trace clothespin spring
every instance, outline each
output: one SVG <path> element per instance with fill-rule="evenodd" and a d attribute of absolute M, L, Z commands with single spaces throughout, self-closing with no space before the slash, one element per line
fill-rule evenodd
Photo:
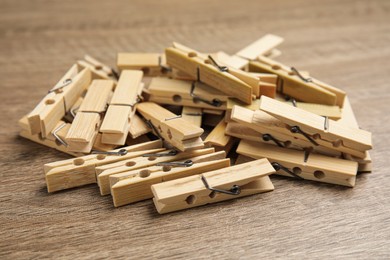
<path fill-rule="evenodd" d="M 240 186 L 236 185 L 234 185 L 229 189 L 231 190 L 223 190 L 210 187 L 205 177 L 202 174 L 201 179 L 206 188 L 212 191 L 225 194 L 232 195 L 239 195 L 241 193 L 241 189 Z"/>

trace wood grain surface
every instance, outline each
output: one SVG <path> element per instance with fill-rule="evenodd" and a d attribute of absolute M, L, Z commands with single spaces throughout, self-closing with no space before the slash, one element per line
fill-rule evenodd
<path fill-rule="evenodd" d="M 385 259 L 390 257 L 390 181 L 389 175 L 390 87 L 390 1 L 355 1 L 351 0 L 311 1 L 307 0 L 283 1 L 144 1 L 52 1 L 46 0 L 28 1 L 0 0 L 0 84 L 1 88 L 0 153 L 0 259 L 83 259 L 120 258 L 124 259 L 165 258 L 265 259 L 274 258 L 303 259 L 308 258 Z M 266 33 L 273 33 L 284 37 L 286 41 L 280 48 L 284 53 L 278 60 L 308 71 L 317 78 L 347 91 L 361 127 L 373 132 L 373 173 L 360 175 L 354 189 L 272 176 L 276 191 L 160 216 L 150 200 L 114 209 L 110 196 L 100 197 L 98 188 L 94 185 L 52 194 L 46 192 L 42 164 L 69 157 L 68 156 L 18 137 L 17 119 L 30 111 L 73 63 L 87 53 L 113 66 L 118 51 L 160 52 L 174 40 L 203 51 L 225 51 L 232 54 Z"/>

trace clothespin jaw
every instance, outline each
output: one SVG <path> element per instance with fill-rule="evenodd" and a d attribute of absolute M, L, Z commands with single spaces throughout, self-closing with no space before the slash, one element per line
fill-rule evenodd
<path fill-rule="evenodd" d="M 250 104 L 252 100 L 252 87 L 240 79 L 228 72 L 228 71 L 209 59 L 205 58 L 202 54 L 192 51 L 188 51 L 188 48 L 171 48 L 166 48 L 165 52 L 167 59 L 167 63 L 174 68 L 181 70 L 193 78 L 221 91 L 229 95 L 241 100 L 246 103 Z"/>
<path fill-rule="evenodd" d="M 318 154 L 314 154 L 309 152 L 283 148 L 272 145 L 261 143 L 254 143 L 246 140 L 242 140 L 237 149 L 237 153 L 256 159 L 267 158 L 271 163 L 275 169 L 277 174 L 300 179 L 304 179 L 352 187 L 355 185 L 357 169 L 357 163 L 350 161 Z"/>
<path fill-rule="evenodd" d="M 274 169 L 266 159 L 262 159 L 251 162 L 205 173 L 158 184 L 152 185 L 153 198 L 157 211 L 161 214 L 207 204 L 236 198 L 273 190 L 274 188 L 267 175 L 274 173 Z"/>

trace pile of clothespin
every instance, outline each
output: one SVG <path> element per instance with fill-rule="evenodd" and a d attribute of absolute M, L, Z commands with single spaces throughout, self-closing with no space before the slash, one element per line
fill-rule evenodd
<path fill-rule="evenodd" d="M 76 158 L 45 164 L 44 170 L 49 193 L 94 183 L 98 185 L 101 195 L 111 195 L 116 207 L 152 198 L 159 214 L 274 190 L 269 174 L 278 174 L 304 181 L 308 180 L 352 187 L 355 183 L 357 172 L 371 172 L 371 159 L 368 151 L 372 148 L 371 133 L 359 128 L 345 92 L 312 77 L 305 71 L 301 71 L 273 60 L 282 53 L 275 48 L 284 40 L 276 35 L 266 35 L 233 55 L 222 52 L 214 53 L 202 53 L 177 43 L 166 49 L 164 53 L 118 53 L 117 65 L 119 72 L 89 56 L 73 65 L 32 111 L 20 120 L 21 136 L 36 142 L 69 154 Z"/>

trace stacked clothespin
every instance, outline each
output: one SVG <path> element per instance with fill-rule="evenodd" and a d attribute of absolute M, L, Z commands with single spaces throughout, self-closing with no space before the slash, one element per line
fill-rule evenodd
<path fill-rule="evenodd" d="M 355 185 L 357 172 L 371 172 L 371 159 L 368 151 L 372 148 L 371 133 L 360 129 L 345 92 L 310 76 L 309 73 L 273 60 L 282 53 L 275 48 L 284 40 L 276 35 L 267 35 L 232 55 L 222 52 L 202 53 L 178 43 L 165 49 L 165 53 L 119 53 L 117 63 L 118 71 L 89 56 L 75 63 L 32 111 L 20 120 L 21 136 L 36 142 L 69 154 L 75 158 L 45 164 L 44 169 L 48 192 L 54 192 L 93 183 L 98 185 L 101 195 L 111 195 L 116 207 L 152 198 L 159 214 L 274 190 L 269 174 L 278 174 L 304 181 L 308 180 L 351 187 Z"/>

